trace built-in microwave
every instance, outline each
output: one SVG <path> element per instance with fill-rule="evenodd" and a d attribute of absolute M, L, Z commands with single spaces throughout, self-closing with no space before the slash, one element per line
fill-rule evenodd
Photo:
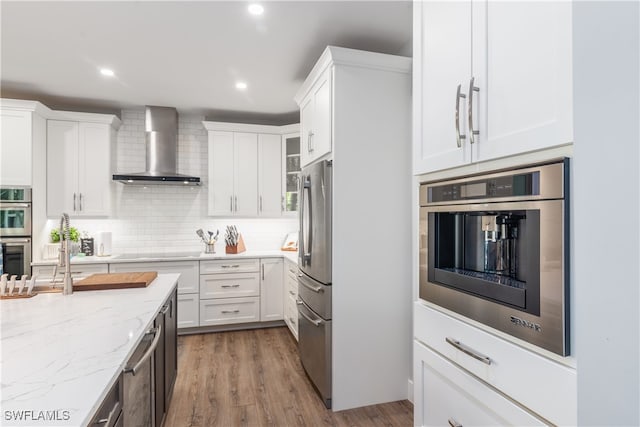
<path fill-rule="evenodd" d="M 31 222 L 32 218 L 31 209 L 31 188 L 0 188 L 0 237 L 17 236 L 27 236 L 31 237 L 32 231 L 32 227 Z"/>
<path fill-rule="evenodd" d="M 420 187 L 420 249 L 419 294 L 420 298 L 438 305 L 555 353 L 565 356 L 569 354 L 568 314 L 569 256 L 568 244 L 569 220 L 568 158 L 553 162 L 445 181 L 423 183 Z"/>

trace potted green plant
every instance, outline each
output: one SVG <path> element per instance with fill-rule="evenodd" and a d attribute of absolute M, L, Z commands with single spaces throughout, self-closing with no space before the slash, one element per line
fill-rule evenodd
<path fill-rule="evenodd" d="M 69 236 L 71 242 L 69 246 L 70 252 L 72 256 L 77 255 L 79 252 L 80 247 L 79 243 L 80 235 L 79 231 L 74 227 L 70 227 L 69 232 Z M 59 250 L 59 246 L 61 242 L 61 237 L 58 228 L 53 228 L 50 233 L 50 241 L 58 247 L 52 251 L 52 249 L 47 249 L 50 255 L 46 258 L 51 258 L 52 253 L 54 253 L 56 257 Z"/>

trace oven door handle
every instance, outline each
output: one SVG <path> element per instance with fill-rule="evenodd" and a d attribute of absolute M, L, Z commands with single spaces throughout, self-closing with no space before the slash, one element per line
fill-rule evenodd
<path fill-rule="evenodd" d="M 0 209 L 22 208 L 28 209 L 32 207 L 30 203 L 13 203 L 3 202 L 1 203 L 0 204 Z"/>
<path fill-rule="evenodd" d="M 9 239 L 0 239 L 0 243 L 5 245 L 8 246 L 19 246 L 22 244 L 31 242 L 31 240 L 26 238 L 19 238 L 13 239 L 15 238 L 11 238 Z"/>

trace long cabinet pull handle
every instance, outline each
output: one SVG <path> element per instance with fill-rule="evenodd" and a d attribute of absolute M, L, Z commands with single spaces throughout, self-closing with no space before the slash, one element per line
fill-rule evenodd
<path fill-rule="evenodd" d="M 222 310 L 221 313 L 224 314 L 236 314 L 240 312 L 239 308 L 234 310 Z"/>
<path fill-rule="evenodd" d="M 488 365 L 491 365 L 492 361 L 489 357 L 484 355 L 454 339 L 446 336 L 445 341 L 457 349 L 479 361 Z"/>
<path fill-rule="evenodd" d="M 466 139 L 466 135 L 460 133 L 460 98 L 466 98 L 465 94 L 461 93 L 461 84 L 457 85 L 456 99 L 455 116 L 455 120 L 456 142 L 459 149 L 462 145 L 462 140 Z"/>
<path fill-rule="evenodd" d="M 475 137 L 480 134 L 480 130 L 474 130 L 473 123 L 473 92 L 479 92 L 479 88 L 474 85 L 475 78 L 473 76 L 470 81 L 469 92 L 469 97 L 467 109 L 468 109 L 468 130 L 470 137 L 470 143 L 473 144 L 476 142 Z"/>
<path fill-rule="evenodd" d="M 233 284 L 235 285 L 221 285 L 222 288 L 237 288 L 241 285 L 237 284 Z"/>
<path fill-rule="evenodd" d="M 265 278 L 265 265 L 263 264 L 262 263 L 261 268 L 262 279 L 264 282 Z"/>
<path fill-rule="evenodd" d="M 463 427 L 463 425 L 459 423 L 455 420 L 453 418 L 449 418 L 448 421 L 448 425 L 449 423 L 450 427 Z"/>
<path fill-rule="evenodd" d="M 263 210 L 263 200 L 262 196 L 259 196 L 259 209 L 261 213 Z"/>
<path fill-rule="evenodd" d="M 76 209 L 76 193 L 73 193 L 73 210 L 75 213 Z"/>
<path fill-rule="evenodd" d="M 131 373 L 135 376 L 147 359 L 149 359 L 155 350 L 157 346 L 161 336 L 162 332 L 162 326 L 158 324 L 158 327 L 153 329 L 148 332 L 148 334 L 155 333 L 155 336 L 150 346 L 142 357 L 138 362 L 133 368 L 125 368 L 124 371 L 126 373 Z"/>
<path fill-rule="evenodd" d="M 238 212 L 238 205 L 237 196 L 234 196 L 235 206 L 235 212 Z"/>
<path fill-rule="evenodd" d="M 223 265 L 220 267 L 225 268 L 239 268 L 240 266 L 239 264 L 235 264 L 233 265 Z"/>
<path fill-rule="evenodd" d="M 230 212 L 233 212 L 233 196 L 230 196 Z"/>
<path fill-rule="evenodd" d="M 79 193 L 79 210 L 82 211 L 83 209 L 83 197 L 82 193 Z"/>

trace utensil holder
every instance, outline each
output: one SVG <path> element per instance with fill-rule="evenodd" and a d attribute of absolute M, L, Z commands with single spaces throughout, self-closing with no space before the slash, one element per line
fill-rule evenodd
<path fill-rule="evenodd" d="M 237 254 L 246 251 L 246 248 L 241 233 L 238 237 L 238 241 L 237 245 L 231 246 L 226 246 L 224 251 L 228 254 Z"/>
<path fill-rule="evenodd" d="M 215 243 L 205 243 L 205 254 L 214 254 L 215 252 Z"/>

